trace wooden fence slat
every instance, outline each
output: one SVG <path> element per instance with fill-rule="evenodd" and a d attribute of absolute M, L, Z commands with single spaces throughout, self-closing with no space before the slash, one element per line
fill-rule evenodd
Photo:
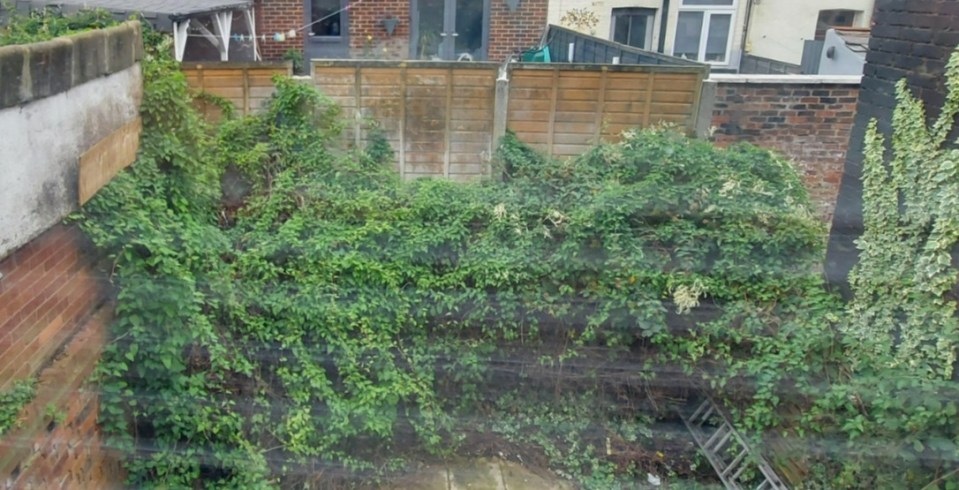
<path fill-rule="evenodd" d="M 645 95 L 645 103 L 643 113 L 643 127 L 649 127 L 650 123 L 652 101 L 654 89 L 656 85 L 656 73 L 650 75 L 649 79 L 649 83 L 646 88 Z"/>
<path fill-rule="evenodd" d="M 401 100 L 399 105 L 400 109 L 399 144 L 399 161 L 398 163 L 401 179 L 405 179 L 407 170 L 406 167 L 406 133 L 407 127 L 406 123 L 407 113 L 407 80 L 408 72 L 407 68 L 404 64 L 401 68 L 399 79 L 400 83 L 400 94 Z"/>
<path fill-rule="evenodd" d="M 595 113 L 594 130 L 594 141 L 598 143 L 601 139 L 602 127 L 604 123 L 604 117 L 606 97 L 606 87 L 608 83 L 608 69 L 604 66 L 602 69 L 600 83 L 600 90 L 598 98 L 598 103 L 594 109 Z"/>
<path fill-rule="evenodd" d="M 556 115 L 556 109 L 559 90 L 558 86 L 559 73 L 559 69 L 553 69 L 553 75 L 551 89 L 550 116 L 548 121 L 547 142 L 547 153 L 553 154 L 554 136 L 554 127 Z"/>
<path fill-rule="evenodd" d="M 354 144 L 356 148 L 360 147 L 362 134 L 361 133 L 361 129 L 363 110 L 364 109 L 362 103 L 361 68 L 358 64 L 355 68 L 353 83 L 354 83 L 354 88 L 355 109 L 354 118 Z"/>
<path fill-rule="evenodd" d="M 450 175 L 450 160 L 452 141 L 452 130 L 451 126 L 452 120 L 453 90 L 454 90 L 453 79 L 453 68 L 449 67 L 447 73 L 445 120 L 446 124 L 445 129 L 445 149 L 443 165 L 443 174 L 447 179 Z"/>
<path fill-rule="evenodd" d="M 243 101 L 242 99 L 243 114 L 246 115 L 250 113 L 250 92 L 249 94 L 250 86 L 249 73 L 247 68 L 243 68 L 242 76 L 243 88 Z"/>

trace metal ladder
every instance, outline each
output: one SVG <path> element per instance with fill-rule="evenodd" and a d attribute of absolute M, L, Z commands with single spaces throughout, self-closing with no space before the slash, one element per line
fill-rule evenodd
<path fill-rule="evenodd" d="M 741 490 L 752 487 L 756 490 L 789 490 L 782 480 L 763 457 L 748 445 L 744 438 L 737 432 L 728 418 L 716 403 L 706 396 L 701 403 L 690 405 L 697 407 L 689 414 L 680 409 L 679 414 L 697 445 L 703 452 L 727 490 Z"/>

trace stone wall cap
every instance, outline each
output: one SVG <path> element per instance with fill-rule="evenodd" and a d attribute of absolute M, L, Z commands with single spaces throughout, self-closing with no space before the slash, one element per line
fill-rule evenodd
<path fill-rule="evenodd" d="M 728 84 L 789 84 L 812 85 L 826 85 L 830 84 L 849 85 L 860 85 L 862 80 L 862 75 L 785 75 L 775 74 L 771 75 L 751 74 L 711 74 L 707 81 Z"/>

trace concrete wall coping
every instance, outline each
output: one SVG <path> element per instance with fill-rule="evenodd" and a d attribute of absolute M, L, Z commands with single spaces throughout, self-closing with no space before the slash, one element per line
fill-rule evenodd
<path fill-rule="evenodd" d="M 130 21 L 114 27 L 93 30 L 36 43 L 0 47 L 0 109 L 19 106 L 29 102 L 61 93 L 92 80 L 125 70 L 140 61 L 143 56 L 143 49 L 140 22 Z"/>
<path fill-rule="evenodd" d="M 711 74 L 707 81 L 725 84 L 786 84 L 809 85 L 861 85 L 862 76 L 858 75 L 785 75 L 779 74 L 767 75 L 745 74 Z"/>

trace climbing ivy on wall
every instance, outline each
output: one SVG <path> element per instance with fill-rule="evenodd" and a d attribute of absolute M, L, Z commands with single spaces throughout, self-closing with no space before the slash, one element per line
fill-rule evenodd
<path fill-rule="evenodd" d="M 922 102 L 910 94 L 905 79 L 899 83 L 889 148 L 873 120 L 866 134 L 863 186 L 864 233 L 857 242 L 861 258 L 849 277 L 854 294 L 842 323 L 844 368 L 811 413 L 812 427 L 831 427 L 822 422 L 830 420 L 851 439 L 843 459 L 837 461 L 842 468 L 837 481 L 846 486 L 941 488 L 959 488 L 959 387 L 956 364 L 959 335 L 956 316 L 957 274 L 954 257 L 959 240 L 959 152 L 949 140 L 959 108 L 959 51 L 949 61 L 946 74 L 947 96 L 941 112 L 930 126 Z M 888 454 L 896 454 L 891 465 Z"/>

